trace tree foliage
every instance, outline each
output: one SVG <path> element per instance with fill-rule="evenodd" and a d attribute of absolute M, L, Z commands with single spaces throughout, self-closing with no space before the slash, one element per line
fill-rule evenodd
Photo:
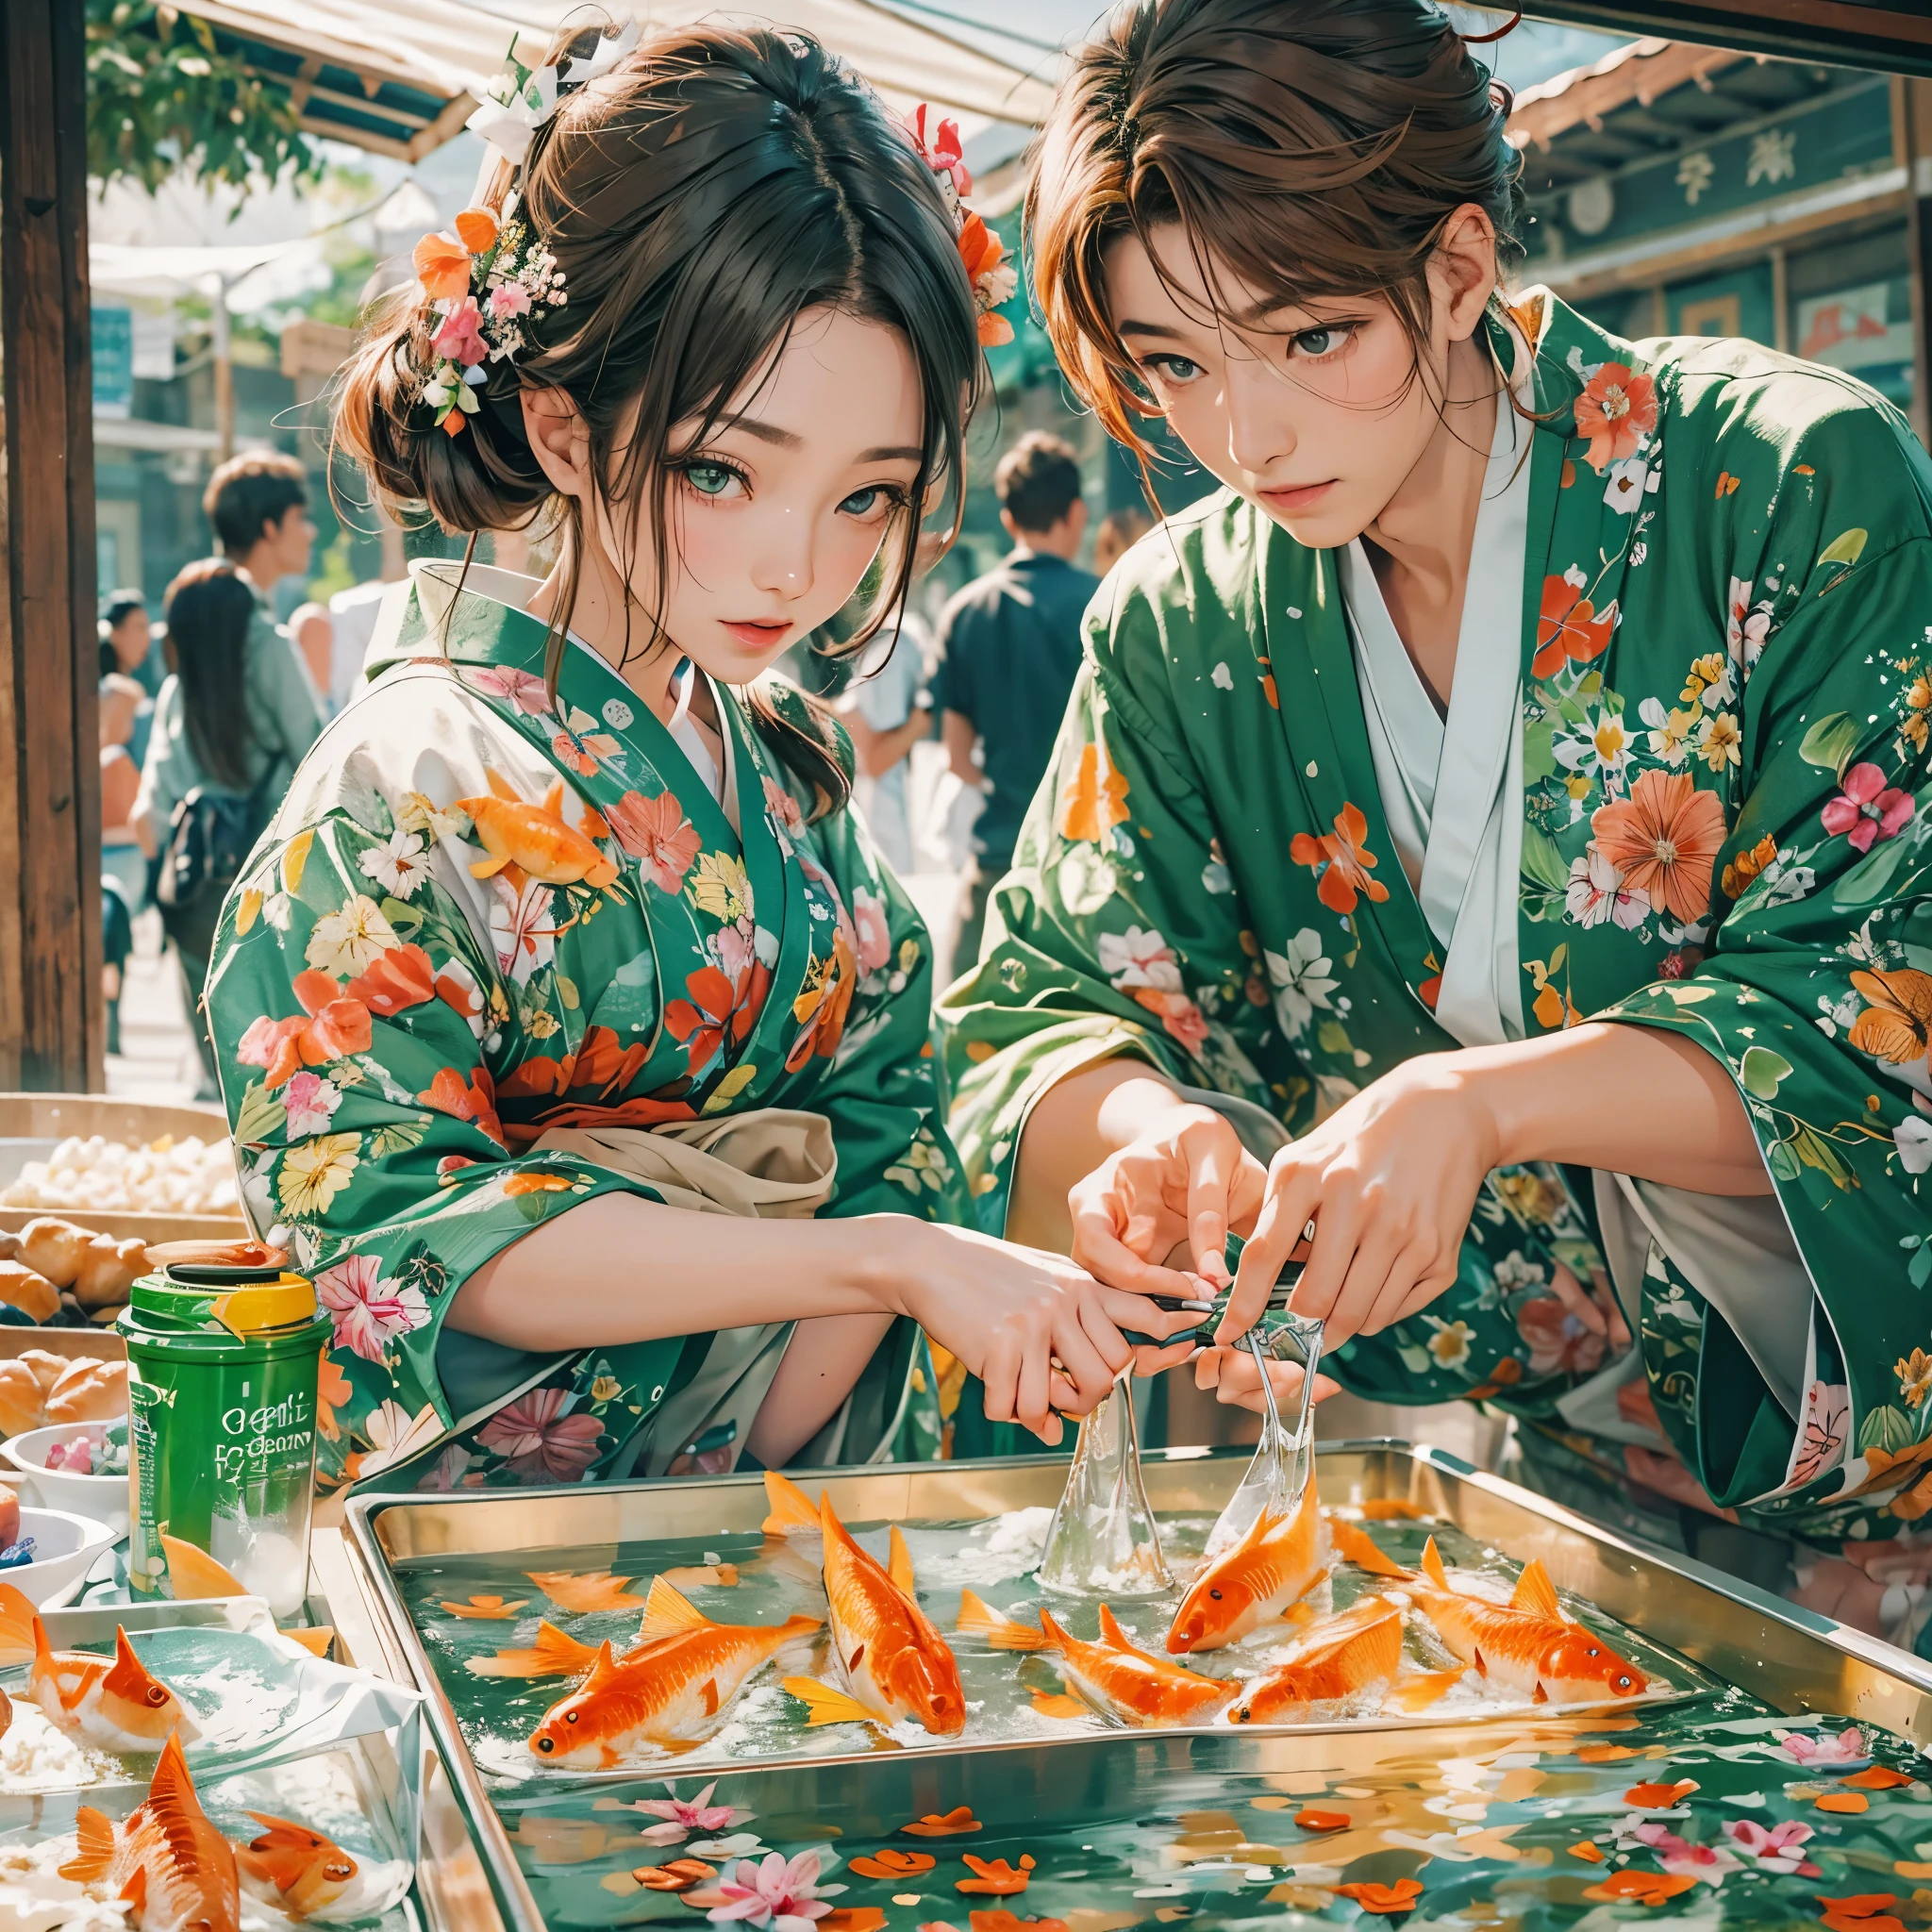
<path fill-rule="evenodd" d="M 242 62 L 221 50 L 210 25 L 175 7 L 144 0 L 87 0 L 88 172 L 100 179 L 131 178 L 152 191 L 184 168 L 206 183 L 222 182 L 240 188 L 263 177 L 275 181 L 287 173 L 313 179 L 324 165 L 315 145 L 302 131 L 286 88 L 252 74 Z"/>

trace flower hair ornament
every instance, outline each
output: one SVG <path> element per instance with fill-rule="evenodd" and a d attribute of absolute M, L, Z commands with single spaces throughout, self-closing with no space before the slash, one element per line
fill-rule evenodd
<path fill-rule="evenodd" d="M 987 348 L 1012 341 L 1013 327 L 996 310 L 1013 296 L 1018 287 L 1017 270 L 1008 258 L 1003 242 L 979 215 L 968 208 L 962 198 L 972 191 L 972 178 L 965 165 L 958 123 L 950 118 L 931 123 L 931 109 L 924 103 L 904 122 L 909 138 L 923 161 L 932 172 L 955 227 L 958 249 L 974 292 L 978 341 Z"/>
<path fill-rule="evenodd" d="M 513 187 L 500 213 L 475 205 L 458 214 L 451 232 L 430 234 L 418 242 L 411 258 L 425 295 L 439 322 L 430 344 L 434 361 L 419 398 L 447 435 L 458 435 L 480 406 L 476 393 L 487 382 L 490 365 L 513 359 L 526 347 L 528 320 L 566 305 L 565 275 L 518 210 L 519 197 Z M 608 72 L 638 43 L 635 23 L 619 34 L 600 36 L 591 55 L 531 66 L 518 51 L 529 49 L 528 36 L 513 36 L 508 54 L 509 67 L 490 83 L 481 104 L 466 123 L 513 172 L 523 167 L 537 131 L 570 93 Z"/>

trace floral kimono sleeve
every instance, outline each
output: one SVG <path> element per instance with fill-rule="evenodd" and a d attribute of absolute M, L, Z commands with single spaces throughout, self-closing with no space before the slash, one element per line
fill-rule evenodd
<path fill-rule="evenodd" d="M 1703 1310 L 1701 1357 L 1691 1374 L 1682 1327 L 1647 1312 L 1644 1341 L 1659 1418 L 1721 1505 L 1782 1491 L 1793 1507 L 1907 1485 L 1895 1513 L 1915 1518 L 1932 1505 L 1932 1478 L 1912 1491 L 1932 1453 L 1924 1287 L 1932 1262 L 1920 1184 L 1932 1160 L 1932 790 L 1926 787 L 1928 721 L 1932 721 L 1932 475 L 1893 411 L 1806 376 L 1805 387 L 1834 401 L 1795 428 L 1766 412 L 1713 438 L 1712 490 L 1701 490 L 1699 546 L 1727 588 L 1729 656 L 1695 662 L 1681 701 L 1720 720 L 1734 701 L 1742 738 L 1698 753 L 1734 765 L 1738 811 L 1727 832 L 1719 794 L 1658 772 L 1594 813 L 1592 844 L 1685 928 L 1687 973 L 1641 987 L 1591 1017 L 1659 1025 L 1699 1041 L 1733 1076 L 1818 1298 L 1805 1410 L 1793 1426 L 1715 1308 Z M 1709 913 L 1693 871 L 1712 865 Z"/>
<path fill-rule="evenodd" d="M 323 1481 L 353 1483 L 411 1459 L 459 1424 L 438 1371 L 439 1336 L 451 1297 L 472 1273 L 540 1223 L 602 1192 L 653 1193 L 581 1159 L 509 1152 L 494 1104 L 514 1011 L 492 945 L 479 936 L 439 872 L 458 862 L 438 847 L 444 818 L 426 803 L 397 825 L 380 799 L 365 796 L 354 815 L 338 809 L 258 850 L 255 864 L 223 911 L 207 996 L 249 1218 L 260 1235 L 290 1246 L 335 1323 L 321 1410 Z M 623 1354 L 655 1353 L 633 1397 L 641 1413 L 660 1394 L 681 1344 L 675 1341 Z M 558 1358 L 531 1357 L 531 1381 Z"/>
<path fill-rule="evenodd" d="M 1305 960 L 1262 955 L 1216 834 L 1224 807 L 1210 797 L 1185 740 L 1180 707 L 1205 705 L 1221 688 L 1190 614 L 1191 585 L 1128 589 L 1089 611 L 1087 655 L 1049 770 L 1026 817 L 1011 872 L 992 895 L 978 969 L 948 991 L 941 1006 L 956 1097 L 951 1121 L 986 1227 L 1003 1231 L 1017 1147 L 1032 1105 L 1049 1087 L 1086 1065 L 1115 1055 L 1139 1057 L 1175 1081 L 1257 1103 L 1277 1116 L 1308 1085 L 1277 1027 L 1269 975 L 1291 1001 L 1298 969 L 1326 971 L 1323 943 L 1307 931 Z"/>

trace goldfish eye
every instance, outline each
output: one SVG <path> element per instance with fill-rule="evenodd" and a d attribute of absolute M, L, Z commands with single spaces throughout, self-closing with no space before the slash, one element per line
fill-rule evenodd
<path fill-rule="evenodd" d="M 574 1710 L 565 1713 L 565 1722 L 575 1725 L 579 1720 L 579 1713 Z"/>
<path fill-rule="evenodd" d="M 145 1693 L 146 1702 L 151 1706 L 158 1707 L 167 1702 L 169 1694 L 166 1689 L 158 1685 L 150 1685 Z"/>
<path fill-rule="evenodd" d="M 1601 1650 L 1595 1646 L 1591 1646 L 1587 1649 L 1586 1656 L 1592 1658 L 1599 1657 L 1602 1654 Z"/>
<path fill-rule="evenodd" d="M 555 1740 L 546 1737 L 541 1737 L 535 1740 L 538 1751 L 548 1756 L 555 1748 Z"/>
<path fill-rule="evenodd" d="M 1251 1709 L 1246 1707 L 1242 1707 L 1234 1713 L 1235 1721 L 1245 1724 L 1252 1721 Z"/>
<path fill-rule="evenodd" d="M 1223 1601 L 1223 1591 L 1218 1588 L 1212 1588 L 1208 1593 L 1211 1600 L 1218 1602 Z"/>
<path fill-rule="evenodd" d="M 332 1880 L 346 1881 L 355 1875 L 355 1867 L 348 1860 L 332 1861 L 325 1866 L 325 1875 Z"/>

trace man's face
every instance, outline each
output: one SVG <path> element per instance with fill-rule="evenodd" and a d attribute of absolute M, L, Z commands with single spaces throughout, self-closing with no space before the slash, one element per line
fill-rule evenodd
<path fill-rule="evenodd" d="M 146 611 L 137 609 L 129 613 L 108 633 L 120 669 L 132 673 L 144 662 L 151 646 L 151 626 Z"/>
<path fill-rule="evenodd" d="M 316 531 L 304 505 L 297 505 L 289 509 L 279 524 L 264 523 L 263 537 L 269 547 L 274 575 L 280 576 L 308 576 Z"/>

